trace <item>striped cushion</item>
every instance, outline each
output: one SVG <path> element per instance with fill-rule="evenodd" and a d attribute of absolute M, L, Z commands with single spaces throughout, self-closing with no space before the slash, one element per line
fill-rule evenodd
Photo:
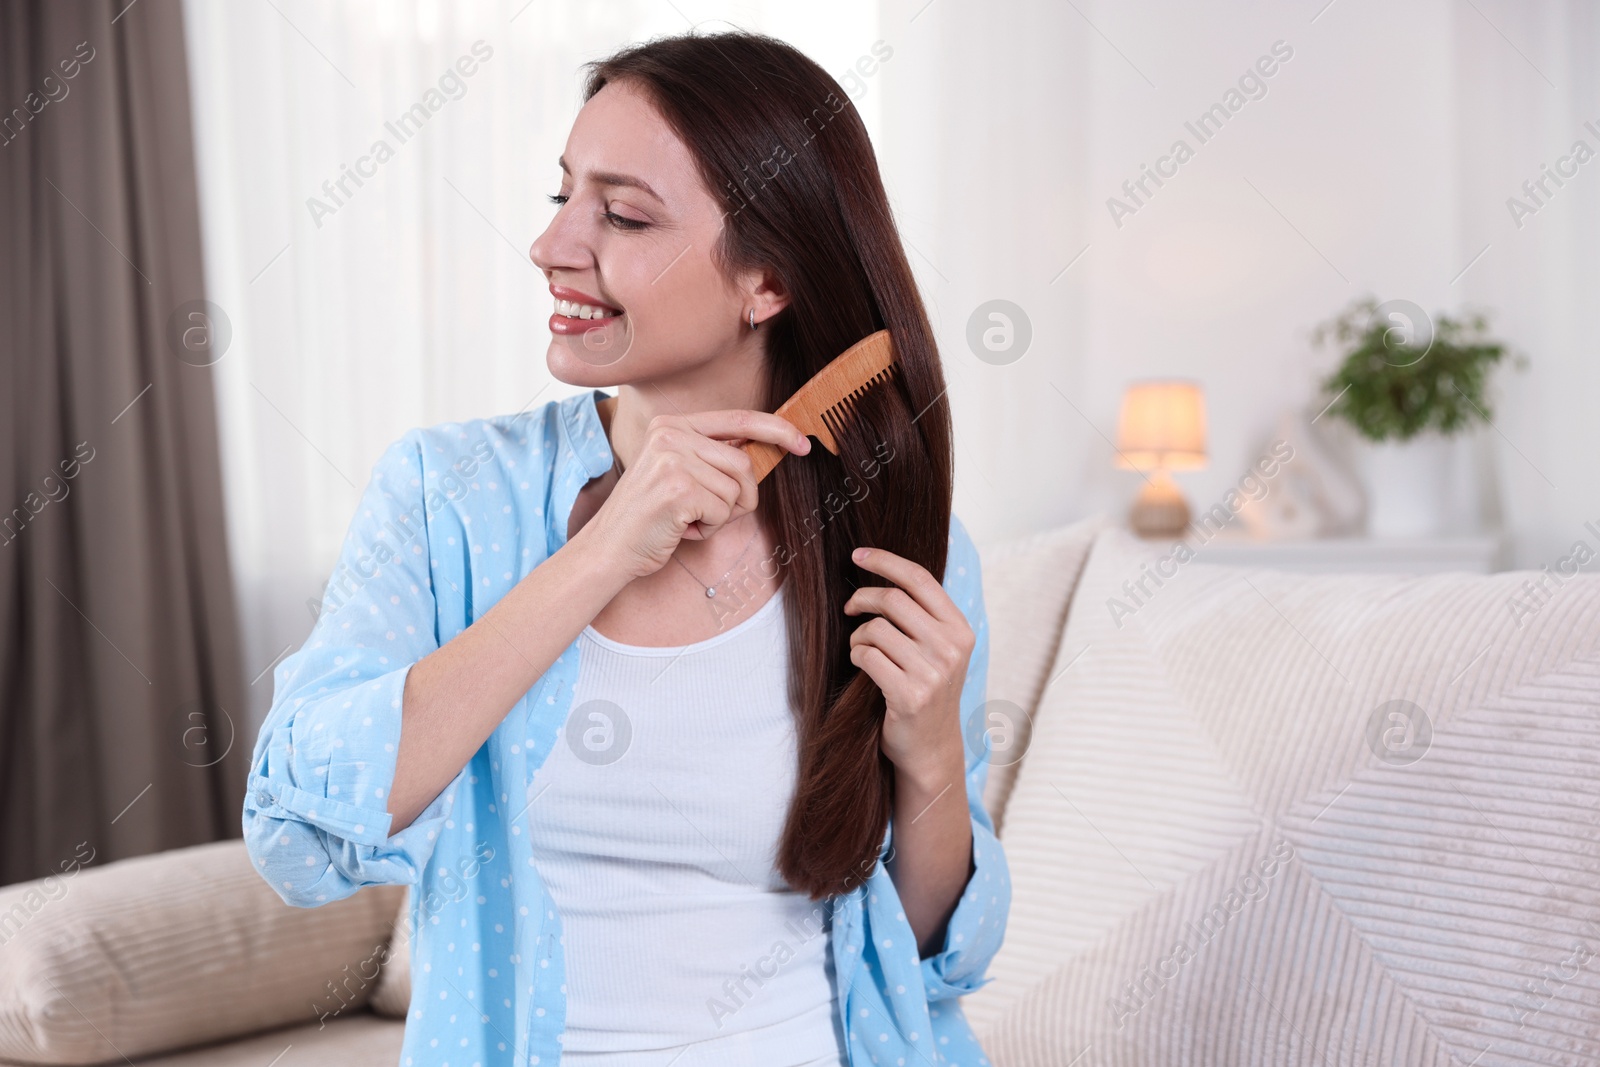
<path fill-rule="evenodd" d="M 94 866 L 0 891 L 0 1060 L 32 1064 L 83 1064 L 115 1061 L 290 1024 L 330 1024 L 361 1010 L 371 994 L 401 894 L 397 887 L 371 887 L 348 899 L 305 910 L 287 907 L 252 868 L 242 841 L 231 840 Z"/>
<path fill-rule="evenodd" d="M 404 1020 L 409 1010 L 411 991 L 410 961 L 411 953 L 410 886 L 405 886 L 401 897 L 401 902 L 393 924 L 394 933 L 388 954 L 384 959 L 378 983 L 369 1005 L 374 1013 L 385 1018 Z"/>
<path fill-rule="evenodd" d="M 984 600 L 990 627 L 990 647 L 985 724 L 992 756 L 985 791 L 985 805 L 998 830 L 1003 827 L 1004 810 L 1020 763 L 1031 741 L 1031 718 L 1051 677 L 1050 668 L 1066 622 L 1067 608 L 1097 532 L 1107 524 L 1105 516 L 1095 517 L 1020 539 L 979 546 Z"/>
<path fill-rule="evenodd" d="M 1073 664 L 1045 696 L 1008 810 L 1004 837 L 1015 891 L 1006 940 L 989 973 L 997 980 L 963 1001 L 993 1062 L 1003 1067 L 1042 1065 L 1278 1067 L 1392 1064 L 1499 1066 L 1600 1063 L 1600 724 L 1600 578 L 1579 575 L 1537 600 L 1523 586 L 1534 575 L 1313 576 L 1177 561 L 1115 529 L 1099 536 L 1078 587 L 1053 670 Z"/>
<path fill-rule="evenodd" d="M 248 1037 L 137 1061 L 139 1067 L 394 1067 L 399 1063 L 404 1033 L 404 1024 L 363 1012 L 351 1014 L 325 1026 L 314 1023 L 298 1027 L 283 1028 Z M 110 1067 L 121 1065 L 126 1061 L 115 1060 Z"/>

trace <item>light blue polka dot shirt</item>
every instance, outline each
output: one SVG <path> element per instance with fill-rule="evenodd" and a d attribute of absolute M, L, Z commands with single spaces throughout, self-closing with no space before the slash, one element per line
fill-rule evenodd
<path fill-rule="evenodd" d="M 403 687 L 410 666 L 463 631 L 537 565 L 566 543 L 567 522 L 579 488 L 611 468 L 614 461 L 590 390 L 528 412 L 408 431 L 375 464 L 308 641 L 275 668 L 273 703 L 255 744 L 243 812 L 244 841 L 259 872 L 288 904 L 310 908 L 374 884 L 411 884 L 412 994 L 401 1058 L 404 1066 L 559 1065 L 566 992 L 561 916 L 536 871 L 527 833 L 528 785 L 562 735 L 580 665 L 576 639 L 519 702 L 453 781 L 410 826 L 391 836 L 387 802 L 400 736 Z M 1007 863 L 981 799 L 987 771 L 983 722 L 989 643 L 978 556 L 962 524 L 952 516 L 945 587 L 977 636 L 961 698 L 974 868 L 937 951 L 923 959 L 884 864 L 894 831 L 891 824 L 872 875 L 858 890 L 829 898 L 839 1026 L 852 1065 L 988 1064 L 956 999 L 991 981 L 984 973 L 1003 939 L 1011 895 Z"/>

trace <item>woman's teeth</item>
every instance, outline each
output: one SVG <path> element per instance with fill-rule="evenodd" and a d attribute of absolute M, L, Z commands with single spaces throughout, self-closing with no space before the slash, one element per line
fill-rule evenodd
<path fill-rule="evenodd" d="M 596 306 L 576 303 L 559 299 L 555 301 L 556 312 L 562 316 L 583 319 L 599 319 L 619 316 L 620 312 Z"/>

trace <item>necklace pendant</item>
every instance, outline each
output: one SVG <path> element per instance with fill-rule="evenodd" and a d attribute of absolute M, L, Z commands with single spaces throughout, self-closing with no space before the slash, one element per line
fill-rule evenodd
<path fill-rule="evenodd" d="M 709 598 L 713 598 L 716 596 L 716 592 L 715 587 L 706 587 L 706 596 Z"/>

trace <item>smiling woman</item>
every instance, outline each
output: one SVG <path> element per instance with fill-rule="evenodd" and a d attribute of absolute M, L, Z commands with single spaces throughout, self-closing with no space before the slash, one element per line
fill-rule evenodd
<path fill-rule="evenodd" d="M 552 375 L 586 390 L 529 412 L 411 430 L 380 459 L 344 545 L 345 557 L 368 556 L 364 582 L 276 670 L 273 704 L 255 747 L 244 831 L 261 873 L 287 901 L 309 907 L 381 881 L 413 884 L 414 986 L 403 1057 L 433 1063 L 441 1046 L 462 1062 L 834 1066 L 943 1055 L 947 1062 L 985 1063 L 957 999 L 979 987 L 1003 936 L 1010 897 L 1006 862 L 982 802 L 986 762 L 967 742 L 981 736 L 989 644 L 977 553 L 951 508 L 951 422 L 938 355 L 862 122 L 836 80 L 794 48 L 766 36 L 734 33 L 657 39 L 592 64 L 583 105 L 561 154 L 555 216 L 529 249 L 556 302 L 546 360 Z M 859 398 L 834 455 L 772 412 L 839 352 L 880 329 L 892 335 L 900 373 Z M 428 511 L 452 455 L 481 446 L 471 492 Z M 744 442 L 776 444 L 790 454 L 757 486 Z M 463 856 L 476 856 L 466 893 L 439 893 Z M 371 552 L 418 515 L 426 536 Z"/>

